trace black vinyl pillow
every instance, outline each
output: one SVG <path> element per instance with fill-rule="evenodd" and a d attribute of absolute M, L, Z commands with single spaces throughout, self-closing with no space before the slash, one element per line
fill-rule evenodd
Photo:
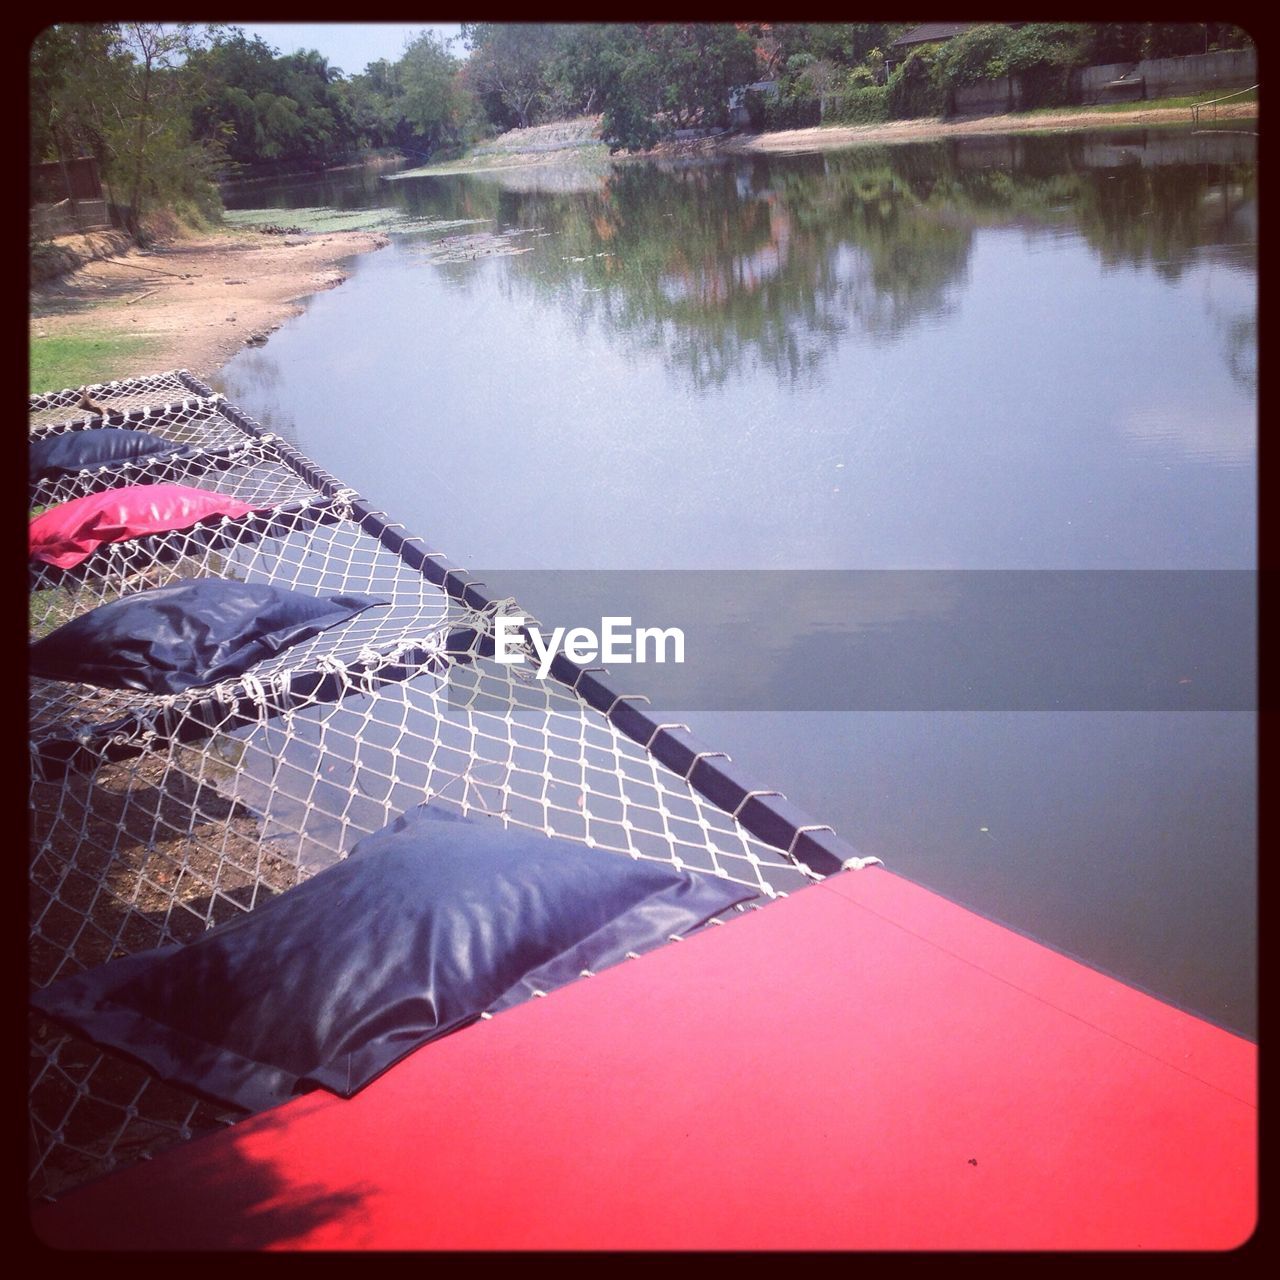
<path fill-rule="evenodd" d="M 46 477 L 68 472 L 75 472 L 176 450 L 180 447 L 173 441 L 143 430 L 104 427 L 69 431 L 41 438 L 29 444 L 29 482 L 34 483 Z"/>
<path fill-rule="evenodd" d="M 265 584 L 213 578 L 184 580 L 121 597 L 76 618 L 29 646 L 30 673 L 47 678 L 161 693 L 177 693 L 194 686 L 210 684 L 241 674 L 255 663 L 385 601 L 357 595 L 316 596 Z"/>
<path fill-rule="evenodd" d="M 423 805 L 358 843 L 348 859 L 196 940 L 127 957 L 54 984 L 32 997 L 36 1007 L 96 1042 L 139 1060 L 161 1077 L 223 1102 L 258 1111 L 318 1085 L 347 1098 L 415 1048 L 509 1005 L 650 948 L 754 896 L 746 886 L 491 823 L 471 822 Z"/>

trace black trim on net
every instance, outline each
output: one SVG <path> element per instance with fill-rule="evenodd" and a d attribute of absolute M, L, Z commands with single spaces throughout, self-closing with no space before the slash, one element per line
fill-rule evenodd
<path fill-rule="evenodd" d="M 750 787 L 730 765 L 729 757 L 706 746 L 682 726 L 661 725 L 637 705 L 638 696 L 619 693 L 606 681 L 606 668 L 585 669 L 561 654 L 551 663 L 550 674 L 691 786 L 763 842 L 784 851 L 823 876 L 838 871 L 847 859 L 858 856 L 857 850 L 779 794 Z M 218 412 L 252 439 L 271 444 L 280 461 L 331 500 L 349 504 L 352 520 L 410 568 L 471 610 L 482 611 L 494 603 L 468 574 L 389 518 L 283 438 L 266 431 L 238 407 L 221 400 Z M 42 772 L 48 778 L 91 760 L 124 758 L 145 748 L 120 742 L 121 736 L 148 733 L 149 742 L 196 740 L 217 729 L 257 722 L 262 711 L 246 694 L 230 705 L 209 697 L 155 712 L 138 712 L 104 725 L 87 738 L 46 738 L 36 749 Z M 306 701 L 339 700 L 351 687 L 334 673 L 292 672 L 288 705 Z M 380 673 L 356 663 L 347 668 L 363 688 L 419 673 L 423 666 L 405 661 Z M 213 390 L 183 369 L 176 376 L 200 398 L 211 398 Z M 483 641 L 472 652 L 486 653 Z"/>

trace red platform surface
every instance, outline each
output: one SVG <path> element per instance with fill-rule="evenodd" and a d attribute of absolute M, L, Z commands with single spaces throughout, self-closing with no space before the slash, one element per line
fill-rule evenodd
<path fill-rule="evenodd" d="M 988 922 L 885 870 L 843 873 L 767 908 L 509 1011 L 419 1050 L 349 1101 L 318 1092 L 75 1191 L 33 1213 L 38 1237 L 59 1248 L 630 1249 L 1230 1249 L 1251 1236 L 1257 1208 L 1256 1047 Z"/>

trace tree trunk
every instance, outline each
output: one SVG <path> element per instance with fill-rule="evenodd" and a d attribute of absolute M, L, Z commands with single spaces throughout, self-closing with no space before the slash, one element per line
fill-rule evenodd
<path fill-rule="evenodd" d="M 140 232 L 142 189 L 145 172 L 145 130 L 148 113 L 151 76 L 151 66 L 149 58 L 144 64 L 143 87 L 142 91 L 136 141 L 136 153 L 130 195 L 128 216 L 129 230 L 136 235 Z"/>
<path fill-rule="evenodd" d="M 78 228 L 77 202 L 72 187 L 72 182 L 67 165 L 64 144 L 60 127 L 55 125 L 52 130 L 58 157 L 58 161 L 62 175 L 67 196 L 70 203 L 72 216 Z"/>

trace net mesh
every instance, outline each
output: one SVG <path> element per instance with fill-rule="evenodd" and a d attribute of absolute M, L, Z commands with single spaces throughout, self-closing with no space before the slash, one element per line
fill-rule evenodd
<path fill-rule="evenodd" d="M 181 468 L 224 450 L 194 481 L 268 508 L 238 521 L 221 516 L 191 528 L 104 546 L 73 570 L 31 568 L 30 625 L 32 639 L 110 599 L 186 577 L 232 577 L 318 593 L 359 592 L 386 602 L 217 686 L 164 697 L 33 678 L 30 684 L 31 764 L 30 979 L 38 987 L 120 956 L 197 937 L 343 858 L 357 840 L 426 800 L 573 840 L 607 853 L 654 860 L 738 881 L 771 899 L 821 877 L 788 853 L 759 840 L 563 683 L 526 678 L 486 657 L 480 639 L 505 601 L 469 608 L 443 592 L 355 517 L 349 492 L 316 487 L 270 437 L 250 436 L 209 397 L 189 397 L 154 409 L 147 397 L 191 389 L 182 374 L 94 387 L 95 398 L 143 409 L 147 426 L 193 449 Z M 33 1016 L 30 1078 L 31 1188 L 45 1196 L 238 1117 Z M 140 482 L 140 468 L 130 463 L 45 486 L 46 500 L 80 496 L 82 481 L 101 487 Z M 76 391 L 31 398 L 32 426 L 47 432 L 51 415 L 78 402 Z"/>
<path fill-rule="evenodd" d="M 37 394 L 29 397 L 29 429 L 50 425 L 59 425 L 86 417 L 86 411 L 80 407 L 82 396 L 86 394 L 111 413 L 165 404 L 190 397 L 195 389 L 180 371 L 168 371 L 157 374 Z"/>

